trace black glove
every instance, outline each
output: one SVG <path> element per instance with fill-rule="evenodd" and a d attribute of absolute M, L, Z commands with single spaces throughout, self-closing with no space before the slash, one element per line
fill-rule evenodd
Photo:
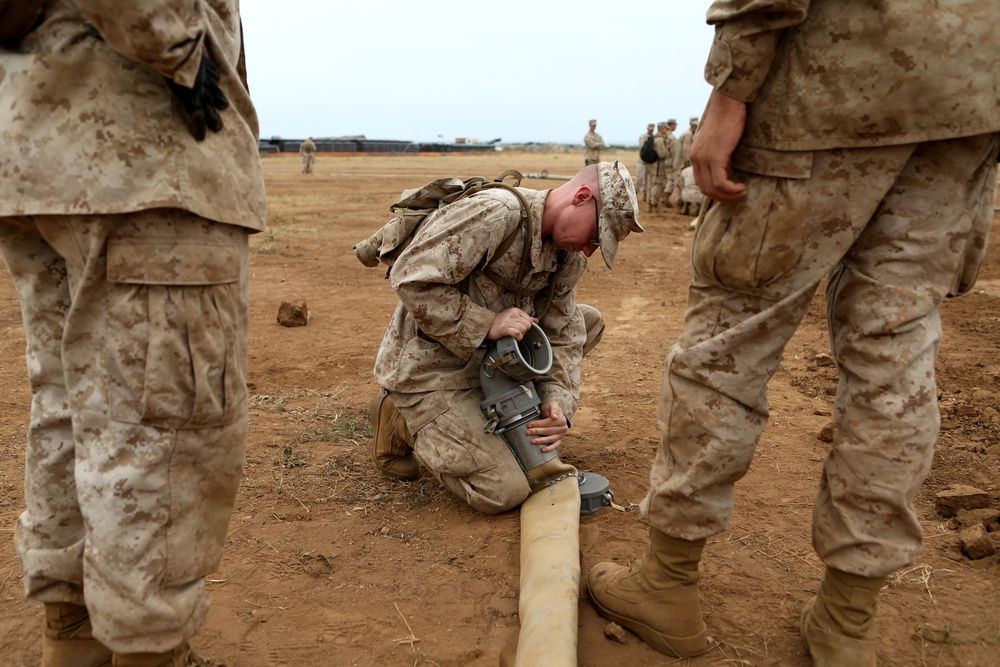
<path fill-rule="evenodd" d="M 166 80 L 174 96 L 178 99 L 186 113 L 186 118 L 189 129 L 197 141 L 205 140 L 207 129 L 217 132 L 222 129 L 223 123 L 219 112 L 229 107 L 229 100 L 219 85 L 220 73 L 218 67 L 206 51 L 202 57 L 197 75 L 193 87 L 189 88 L 176 83 L 170 79 Z"/>
<path fill-rule="evenodd" d="M 42 19 L 44 0 L 30 0 L 4 1 L 0 0 L 0 43 L 7 44 L 15 44 L 22 38 L 38 26 Z"/>

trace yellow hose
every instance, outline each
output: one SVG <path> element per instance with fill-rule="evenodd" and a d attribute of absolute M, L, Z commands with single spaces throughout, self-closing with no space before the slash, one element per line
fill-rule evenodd
<path fill-rule="evenodd" d="M 580 571 L 579 524 L 581 501 L 577 477 L 568 477 L 552 485 L 544 488 L 527 499 L 521 507 L 520 596 L 519 601 L 520 630 L 514 667 L 575 667 L 577 663 L 577 630 Z"/>

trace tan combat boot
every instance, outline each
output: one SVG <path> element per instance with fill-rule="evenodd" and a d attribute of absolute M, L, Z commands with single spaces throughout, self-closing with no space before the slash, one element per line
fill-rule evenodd
<path fill-rule="evenodd" d="M 885 578 L 869 578 L 851 574 L 828 567 L 817 595 L 807 603 L 801 615 L 800 626 L 803 639 L 816 667 L 876 667 L 876 658 L 873 623 L 877 610 L 877 595 L 885 583 Z"/>
<path fill-rule="evenodd" d="M 185 642 L 180 646 L 170 651 L 158 653 L 115 653 L 111 664 L 115 667 L 226 667 L 226 665 L 200 656 Z"/>
<path fill-rule="evenodd" d="M 68 603 L 45 603 L 45 627 L 43 633 L 42 656 L 41 667 L 107 667 L 111 665 L 112 652 L 93 637 L 91 622 L 86 607 Z"/>
<path fill-rule="evenodd" d="M 373 434 L 370 451 L 376 467 L 386 476 L 407 481 L 415 480 L 419 475 L 419 467 L 412 449 L 414 440 L 402 416 L 395 407 L 387 393 L 380 389 L 371 402 L 370 412 Z"/>
<path fill-rule="evenodd" d="M 613 563 L 600 563 L 590 570 L 588 578 L 588 592 L 596 608 L 601 615 L 634 632 L 651 647 L 664 654 L 677 657 L 693 657 L 707 651 L 706 628 L 702 618 L 697 582 L 700 577 L 697 566 L 706 540 L 691 541 L 670 537 L 652 528 L 650 535 L 650 548 L 640 561 L 627 568 Z"/>

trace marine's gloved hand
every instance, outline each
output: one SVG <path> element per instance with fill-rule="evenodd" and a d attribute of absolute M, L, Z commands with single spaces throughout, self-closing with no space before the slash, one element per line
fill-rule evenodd
<path fill-rule="evenodd" d="M 7 44 L 15 43 L 38 26 L 42 18 L 44 0 L 0 0 L 0 43 Z"/>
<path fill-rule="evenodd" d="M 171 91 L 180 102 L 186 114 L 186 118 L 189 129 L 197 141 L 205 140 L 207 128 L 216 133 L 223 128 L 223 122 L 219 112 L 229 107 L 229 100 L 219 85 L 220 73 L 218 67 L 206 51 L 202 56 L 199 69 L 193 87 L 189 88 L 176 83 L 170 79 L 166 79 Z"/>

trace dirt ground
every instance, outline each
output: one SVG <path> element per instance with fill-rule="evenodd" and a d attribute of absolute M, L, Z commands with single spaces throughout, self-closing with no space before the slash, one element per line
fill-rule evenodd
<path fill-rule="evenodd" d="M 478 514 L 443 491 L 427 473 L 412 483 L 388 481 L 375 473 L 367 454 L 371 433 L 366 410 L 376 387 L 370 368 L 396 300 L 381 269 L 365 269 L 350 248 L 388 219 L 387 208 L 402 190 L 444 175 L 496 175 L 506 168 L 570 176 L 583 163 L 582 155 L 493 152 L 481 155 L 318 157 L 314 175 L 301 175 L 298 156 L 270 156 L 263 160 L 269 195 L 269 230 L 251 240 L 250 440 L 244 476 L 220 569 L 208 579 L 214 605 L 195 647 L 236 667 L 300 665 L 496 666 L 500 651 L 518 630 L 519 518 L 516 512 L 491 517 Z M 736 509 L 729 530 L 711 540 L 703 561 L 703 602 L 713 649 L 695 660 L 669 660 L 626 633 L 623 642 L 610 637 L 580 587 L 578 664 L 590 667 L 649 665 L 810 665 L 797 631 L 798 612 L 817 586 L 823 568 L 810 546 L 811 506 L 828 445 L 819 438 L 830 419 L 836 372 L 829 362 L 822 296 L 818 296 L 770 386 L 772 417 L 749 473 L 737 488 Z M 960 482 L 985 490 L 1000 509 L 1000 244 L 994 244 L 974 293 L 944 304 L 945 335 L 938 365 L 943 428 L 932 472 L 915 500 L 927 537 L 916 564 L 892 577 L 881 601 L 879 664 L 886 666 L 1000 666 L 1000 554 L 972 561 L 962 553 L 955 523 L 935 512 L 935 493 Z M 580 299 L 601 309 L 609 323 L 603 341 L 584 362 L 581 408 L 561 453 L 565 460 L 608 477 L 618 504 L 638 502 L 646 491 L 650 464 L 658 444 L 655 410 L 665 351 L 682 329 L 692 236 L 685 218 L 672 213 L 641 219 L 648 231 L 623 243 L 613 273 L 595 258 L 581 284 Z M 38 665 L 41 605 L 26 601 L 10 533 L 23 504 L 23 458 L 30 397 L 24 370 L 24 336 L 13 288 L 5 271 L 0 283 L 0 477 L 0 664 Z M 642 554 L 648 534 L 637 513 L 606 508 L 580 522 L 583 572 L 602 559 L 626 563 Z M 306 301 L 312 317 L 306 327 L 282 328 L 274 319 L 281 301 Z M 526 180 L 528 187 L 553 188 L 558 181 Z"/>

